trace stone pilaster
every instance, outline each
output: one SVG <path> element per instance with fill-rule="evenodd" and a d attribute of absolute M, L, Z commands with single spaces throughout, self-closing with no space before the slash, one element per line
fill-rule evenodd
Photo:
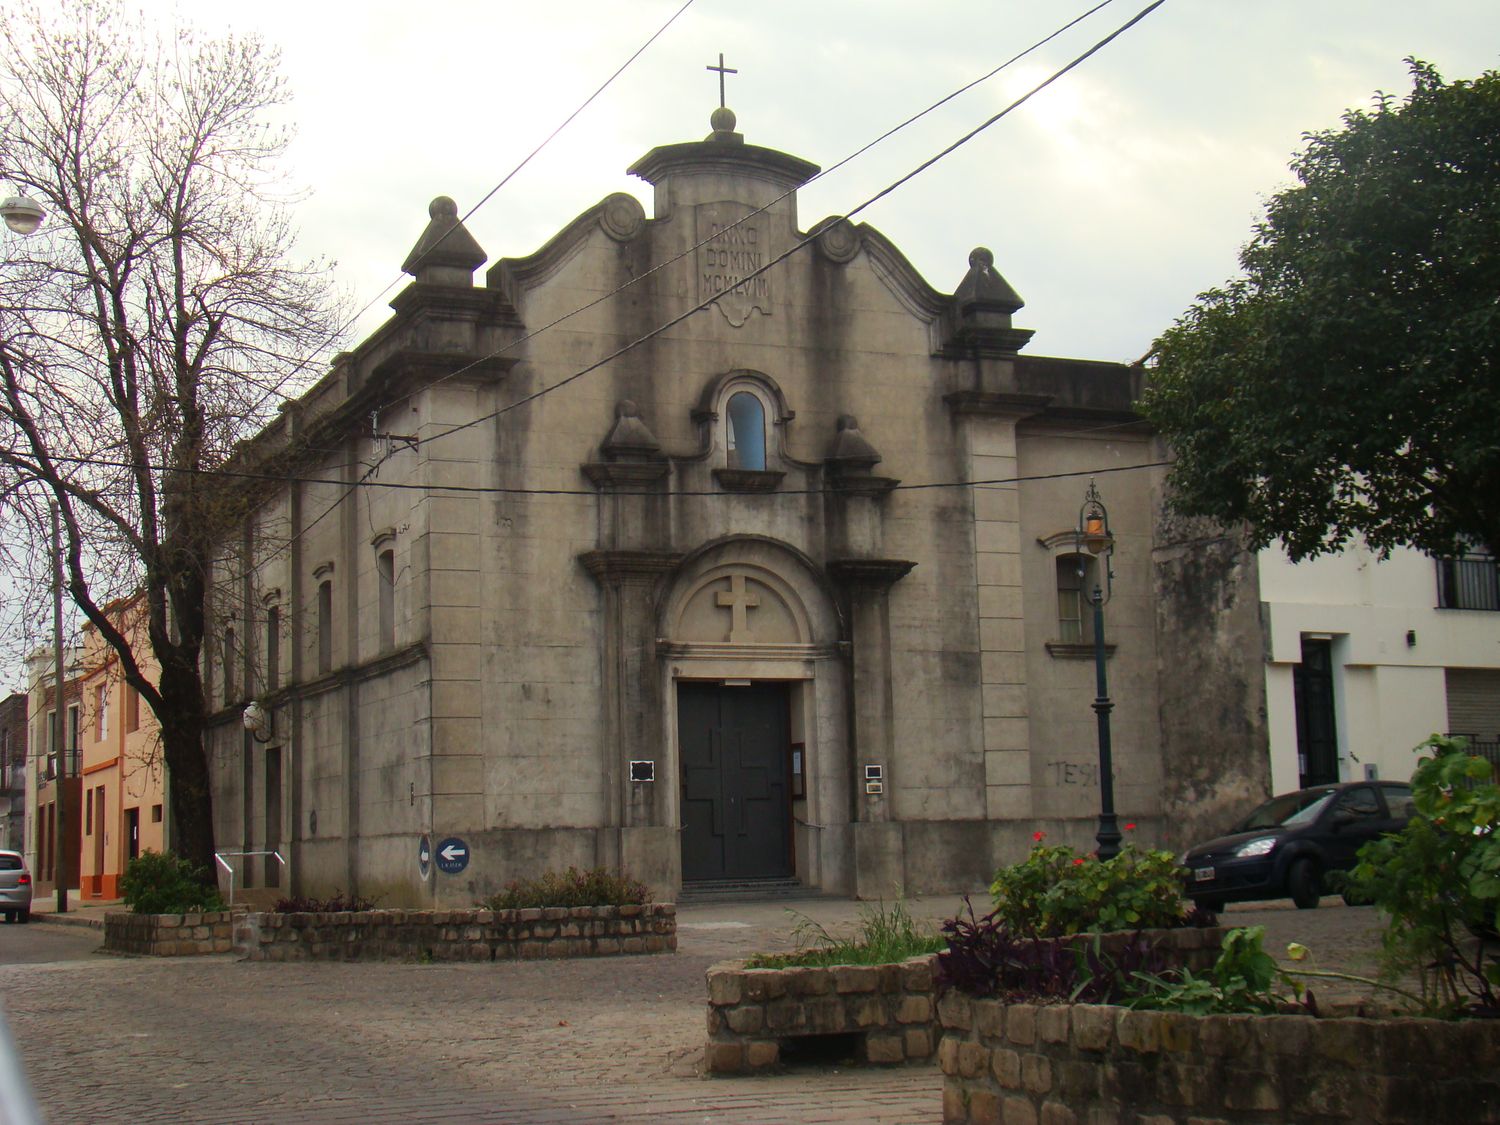
<path fill-rule="evenodd" d="M 618 829 L 669 824 L 668 802 L 676 791 L 660 752 L 666 741 L 661 725 L 660 678 L 657 671 L 654 622 L 655 596 L 659 583 L 678 566 L 683 556 L 676 552 L 600 550 L 581 555 L 579 560 L 599 584 L 604 594 L 603 631 L 603 684 L 604 722 L 600 766 L 607 796 L 606 827 Z M 633 760 L 654 762 L 655 780 L 650 782 L 631 781 L 628 763 Z M 621 862 L 617 854 L 605 862 Z"/>
<path fill-rule="evenodd" d="M 992 820 L 1025 819 L 1032 815 L 1032 772 L 1021 561 L 1020 508 L 1016 443 L 1016 423 L 1040 409 L 1044 402 L 1029 395 L 973 392 L 949 396 L 948 402 L 963 426 L 966 479 L 972 480 L 976 590 L 981 656 L 981 693 L 987 817 Z"/>

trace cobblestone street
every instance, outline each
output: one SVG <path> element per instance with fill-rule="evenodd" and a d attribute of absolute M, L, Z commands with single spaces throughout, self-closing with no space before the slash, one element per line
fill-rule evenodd
<path fill-rule="evenodd" d="M 682 907 L 678 954 L 574 961 L 479 964 L 280 964 L 239 962 L 232 957 L 153 959 L 94 954 L 81 961 L 16 965 L 5 952 L 18 927 L 0 933 L 0 994 L 38 1100 L 52 1122 L 406 1122 L 701 1121 L 722 1122 L 939 1122 L 942 1079 L 936 1067 L 794 1070 L 771 1078 L 707 1079 L 700 1075 L 705 1019 L 704 971 L 718 960 L 793 946 L 793 917 L 779 904 Z M 1316 911 L 1235 907 L 1226 918 L 1233 924 L 1267 924 L 1269 949 L 1280 954 L 1290 939 L 1310 945 L 1322 967 L 1372 968 L 1375 945 L 1373 911 L 1330 904 Z M 851 923 L 859 904 L 806 899 L 788 904 L 832 928 Z M 75 940 L 79 931 L 40 919 L 31 931 Z M 918 904 L 932 918 L 952 913 L 953 899 Z"/>

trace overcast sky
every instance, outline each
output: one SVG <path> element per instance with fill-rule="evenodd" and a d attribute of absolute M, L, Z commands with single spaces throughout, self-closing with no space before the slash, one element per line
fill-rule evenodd
<path fill-rule="evenodd" d="M 994 249 L 997 266 L 1028 303 L 1017 322 L 1036 331 L 1032 352 L 1122 361 L 1137 358 L 1198 292 L 1229 277 L 1264 197 L 1290 182 L 1287 163 L 1305 131 L 1336 126 L 1344 109 L 1410 87 L 1402 57 L 1415 54 L 1453 79 L 1500 66 L 1500 3 L 1483 0 L 1170 0 L 1136 27 L 958 152 L 865 212 L 938 290 L 954 289 L 976 244 Z M 282 50 L 297 131 L 287 172 L 311 194 L 294 209 L 303 251 L 337 259 L 339 280 L 362 306 L 389 284 L 425 224 L 430 198 L 448 193 L 466 212 L 664 22 L 683 0 L 429 2 L 263 0 L 247 3 L 146 4 L 165 23 L 184 15 L 206 30 L 254 31 Z M 579 212 L 617 189 L 650 196 L 624 169 L 653 146 L 704 137 L 719 90 L 705 66 L 726 53 L 729 103 L 747 140 L 830 166 L 880 132 L 1014 55 L 1092 4 L 1004 0 L 760 0 L 756 3 L 696 0 L 615 84 L 470 220 L 470 230 L 493 258 L 529 254 Z M 802 226 L 848 210 L 980 122 L 1135 14 L 1146 0 L 1117 0 L 1066 35 L 800 194 Z M 356 339 L 384 319 L 384 300 L 360 324 Z"/>
<path fill-rule="evenodd" d="M 984 244 L 1026 303 L 1016 323 L 1036 331 L 1029 352 L 1096 359 L 1135 360 L 1201 290 L 1228 279 L 1265 198 L 1292 181 L 1286 165 L 1305 132 L 1336 126 L 1344 109 L 1411 88 L 1402 57 L 1416 55 L 1456 79 L 1500 66 L 1500 2 L 1481 0 L 1173 0 L 971 143 L 860 215 L 890 237 L 934 287 L 950 293 L 964 275 L 970 249 Z M 450 194 L 466 212 L 681 6 L 682 0 L 513 0 L 176 2 L 145 0 L 140 7 L 164 28 L 183 19 L 208 32 L 254 32 L 281 50 L 297 135 L 288 153 L 288 182 L 306 191 L 291 213 L 301 233 L 297 253 L 335 259 L 337 280 L 358 308 L 388 287 L 425 224 L 432 196 Z M 612 86 L 468 223 L 491 258 L 530 254 L 577 214 L 613 191 L 631 191 L 649 207 L 649 188 L 624 170 L 653 146 L 703 138 L 718 97 L 717 77 L 704 69 L 725 52 L 729 103 L 747 140 L 830 166 L 886 129 L 1007 59 L 1092 6 L 1088 1 L 912 0 L 696 0 Z M 1075 29 L 799 195 L 802 227 L 852 208 L 991 115 L 1134 15 L 1146 0 L 1116 0 Z M 389 292 L 353 331 L 353 343 L 384 320 Z"/>

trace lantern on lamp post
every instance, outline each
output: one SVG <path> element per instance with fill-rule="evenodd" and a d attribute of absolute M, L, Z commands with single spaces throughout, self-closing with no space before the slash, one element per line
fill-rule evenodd
<path fill-rule="evenodd" d="M 1088 596 L 1093 609 L 1093 633 L 1096 677 L 1096 697 L 1092 705 L 1097 717 L 1100 797 L 1099 825 L 1096 836 L 1098 857 L 1103 861 L 1118 855 L 1121 838 L 1114 807 L 1110 720 L 1113 704 L 1108 695 L 1104 622 L 1104 606 L 1112 594 L 1114 539 L 1109 525 L 1108 514 L 1092 478 L 1078 516 L 1075 532 L 1075 552 L 1079 560 L 1079 576 L 1081 581 L 1087 578 L 1086 553 L 1095 557 L 1097 568 L 1093 590 Z"/>

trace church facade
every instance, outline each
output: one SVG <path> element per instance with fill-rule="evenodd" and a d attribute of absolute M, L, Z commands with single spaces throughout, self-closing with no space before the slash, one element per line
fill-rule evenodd
<path fill-rule="evenodd" d="M 1100 799 L 1089 589 L 1105 584 L 1116 806 L 1144 844 L 1178 841 L 1220 806 L 1262 794 L 1266 785 L 1259 648 L 1245 656 L 1202 638 L 1256 607 L 1234 544 L 1165 530 L 1159 516 L 1163 450 L 1134 411 L 1139 368 L 1023 354 L 1031 333 L 1012 324 L 1022 302 L 983 247 L 955 266 L 952 295 L 933 289 L 879 231 L 838 218 L 803 228 L 795 194 L 816 166 L 746 141 L 722 108 L 707 139 L 655 148 L 630 169 L 653 189 L 649 210 L 629 194 L 609 195 L 529 257 L 501 259 L 476 279 L 486 257 L 447 198 L 436 199 L 388 321 L 235 455 L 237 468 L 287 478 L 249 493 L 251 514 L 225 538 L 207 672 L 218 710 L 211 743 L 219 847 L 281 855 L 244 858 L 244 886 L 358 892 L 390 905 L 467 905 L 510 880 L 572 865 L 623 867 L 669 898 L 687 884 L 795 879 L 810 889 L 868 897 L 977 888 L 1040 833 L 1090 848 Z M 1109 508 L 1113 575 L 1076 541 L 1080 504 L 1092 477 Z"/>

